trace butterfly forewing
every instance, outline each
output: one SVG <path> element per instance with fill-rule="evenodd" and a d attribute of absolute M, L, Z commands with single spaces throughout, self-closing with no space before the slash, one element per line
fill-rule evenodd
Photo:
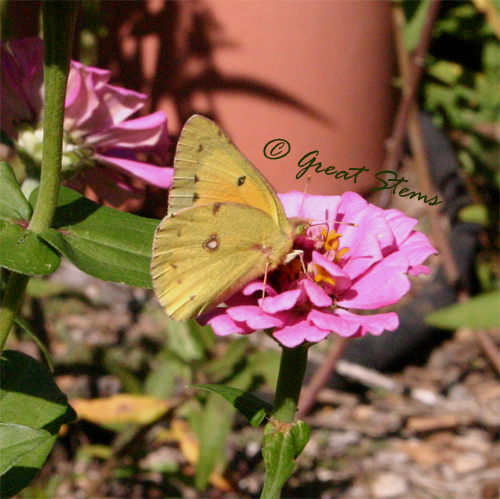
<path fill-rule="evenodd" d="M 268 182 L 243 155 L 236 147 L 231 140 L 215 123 L 199 115 L 194 115 L 186 123 L 178 143 L 174 165 L 175 173 L 169 196 L 169 214 L 173 214 L 184 208 L 218 202 L 231 202 L 251 205 L 267 213 L 279 226 L 286 227 L 288 223 L 282 205 Z"/>
<path fill-rule="evenodd" d="M 163 220 L 156 232 L 153 250 L 152 272 L 155 291 L 167 314 L 176 320 L 186 320 L 208 311 L 222 302 L 247 283 L 263 274 L 267 266 L 271 270 L 284 261 L 292 246 L 292 239 L 284 233 L 271 217 L 261 210 L 247 205 L 236 203 L 216 203 L 183 209 Z"/>

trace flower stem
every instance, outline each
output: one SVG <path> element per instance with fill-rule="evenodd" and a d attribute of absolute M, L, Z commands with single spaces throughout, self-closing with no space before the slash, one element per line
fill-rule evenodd
<path fill-rule="evenodd" d="M 23 294 L 29 280 L 29 276 L 12 272 L 11 271 L 9 278 L 4 294 L 0 311 L 0 351 L 3 351 L 4 347 L 6 341 L 12 325 L 20 306 Z"/>
<path fill-rule="evenodd" d="M 51 225 L 57 204 L 58 192 L 61 179 L 61 165 L 65 98 L 74 29 L 79 2 L 74 0 L 44 0 L 42 7 L 44 30 L 44 131 L 40 189 L 32 218 L 27 229 L 39 234 Z M 0 311 L 0 351 L 3 349 L 14 320 L 20 308 L 24 292 L 29 280 L 29 276 L 12 272 L 7 283 Z"/>
<path fill-rule="evenodd" d="M 79 2 L 72 0 L 57 1 L 51 0 L 44 0 L 42 8 L 44 29 L 44 83 L 45 91 L 43 152 L 39 193 L 33 215 L 28 228 L 38 234 L 51 225 L 56 207 L 61 177 L 61 168 L 64 112 L 65 98 L 74 28 Z"/>
<path fill-rule="evenodd" d="M 294 420 L 307 363 L 307 356 L 309 345 L 303 345 L 293 348 L 283 347 L 274 404 L 273 418 L 284 423 L 292 423 Z"/>

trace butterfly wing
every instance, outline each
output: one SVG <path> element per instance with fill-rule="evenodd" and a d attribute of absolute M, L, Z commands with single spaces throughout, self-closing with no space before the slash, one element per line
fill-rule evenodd
<path fill-rule="evenodd" d="M 261 210 L 244 204 L 234 203 L 213 203 L 184 209 L 166 217 L 161 223 L 156 232 L 154 241 L 152 267 L 153 283 L 157 297 L 168 315 L 176 320 L 187 320 L 210 310 L 222 302 L 247 283 L 263 274 L 267 264 L 270 271 L 284 261 L 292 246 L 292 239 L 285 234 L 270 216 Z"/>
<path fill-rule="evenodd" d="M 258 208 L 266 213 L 281 227 L 289 232 L 291 230 L 282 205 L 270 184 L 243 155 L 224 132 L 212 121 L 200 115 L 194 115 L 185 124 L 178 143 L 175 158 L 173 183 L 169 195 L 169 214 L 175 213 L 184 208 L 218 202 L 231 202 L 245 204 Z"/>

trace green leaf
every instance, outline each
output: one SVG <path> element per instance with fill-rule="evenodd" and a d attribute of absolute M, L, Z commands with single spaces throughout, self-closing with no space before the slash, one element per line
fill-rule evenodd
<path fill-rule="evenodd" d="M 407 50 L 411 52 L 415 50 L 420 40 L 423 28 L 431 2 L 431 0 L 421 0 L 418 4 L 413 14 L 406 24 L 404 30 L 405 41 Z M 415 7 L 418 3 L 406 2 L 404 3 L 409 4 L 411 8 Z"/>
<path fill-rule="evenodd" d="M 108 349 L 104 355 L 103 360 L 103 364 L 107 372 L 117 378 L 126 393 L 135 394 L 140 394 L 143 390 L 141 381 L 131 368 L 126 364 L 124 359 L 121 356 L 116 349 Z"/>
<path fill-rule="evenodd" d="M 54 443 L 61 425 L 76 419 L 76 414 L 67 402 L 67 397 L 59 390 L 47 368 L 41 363 L 27 355 L 16 351 L 5 351 L 1 353 L 0 364 L 1 373 L 0 384 L 0 467 L 0 485 L 2 497 L 10 497 L 22 490 L 31 480 L 44 463 Z"/>
<path fill-rule="evenodd" d="M 482 204 L 475 204 L 464 207 L 460 210 L 458 215 L 461 221 L 468 222 L 477 223 L 482 225 L 486 225 L 488 221 L 488 210 L 486 206 Z"/>
<path fill-rule="evenodd" d="M 2 161 L 0 164 L 0 219 L 17 220 L 29 220 L 32 214 L 32 210 L 30 205 L 26 199 L 19 186 L 16 178 L 11 166 L 7 163 Z"/>
<path fill-rule="evenodd" d="M 488 329 L 498 327 L 500 322 L 500 291 L 494 291 L 480 295 L 469 300 L 446 308 L 435 311 L 426 317 L 426 322 L 431 325 L 446 329 L 454 329 L 465 326 L 473 328 L 484 329 Z"/>
<path fill-rule="evenodd" d="M 193 385 L 190 387 L 203 389 L 219 395 L 223 397 L 229 402 L 242 414 L 247 418 L 254 427 L 258 426 L 272 409 L 271 405 L 255 396 L 254 395 L 239 389 L 221 385 L 206 384 L 204 385 Z"/>
<path fill-rule="evenodd" d="M 38 298 L 46 298 L 58 295 L 67 292 L 67 284 L 60 282 L 54 282 L 51 280 L 44 279 L 40 277 L 34 277 L 29 280 L 26 290 L 27 295 L 31 297 Z"/>
<path fill-rule="evenodd" d="M 285 424 L 276 420 L 272 420 L 266 425 L 262 452 L 266 470 L 266 476 L 263 490 L 261 495 L 261 499 L 278 499 L 282 488 L 293 471 L 296 452 L 295 438 L 291 431 L 292 426 L 296 423 Z"/>
<path fill-rule="evenodd" d="M 248 362 L 249 368 L 254 376 L 261 377 L 268 386 L 276 386 L 278 378 L 280 361 L 280 355 L 279 351 L 267 349 L 268 350 L 258 351 L 250 355 Z"/>
<path fill-rule="evenodd" d="M 309 440 L 310 432 L 309 426 L 303 421 L 299 421 L 287 424 L 272 419 L 266 426 L 265 430 L 263 450 L 262 449 L 266 470 L 266 476 L 261 499 L 278 499 L 282 488 L 293 471 L 294 465 L 294 460 L 298 457 Z"/>
<path fill-rule="evenodd" d="M 181 359 L 186 362 L 190 362 L 202 360 L 205 354 L 204 346 L 197 335 L 191 333 L 191 322 L 178 322 L 167 318 L 167 328 L 168 332 L 167 339 L 167 343 L 169 350 L 177 355 Z"/>
<path fill-rule="evenodd" d="M 16 317 L 14 321 L 17 327 L 21 329 L 35 342 L 41 351 L 50 370 L 52 373 L 54 370 L 54 365 L 52 357 L 49 351 L 45 345 L 36 334 L 32 331 L 28 321 L 21 317 Z"/>
<path fill-rule="evenodd" d="M 192 371 L 189 365 L 184 363 L 174 355 L 165 349 L 156 356 L 151 365 L 154 366 L 146 378 L 143 388 L 145 394 L 159 398 L 169 399 L 174 396 L 178 386 L 184 386 L 191 383 Z"/>
<path fill-rule="evenodd" d="M 300 420 L 293 424 L 290 430 L 293 439 L 294 449 L 294 459 L 296 459 L 302 452 L 309 440 L 311 431 L 309 427 L 306 422 Z"/>
<path fill-rule="evenodd" d="M 0 423 L 0 437 L 2 453 L 0 463 L 0 477 L 14 466 L 19 460 L 28 455 L 47 440 L 51 438 L 50 434 L 47 430 L 31 428 L 23 425 L 8 424 Z"/>
<path fill-rule="evenodd" d="M 202 410 L 198 411 L 190 416 L 190 421 L 199 443 L 199 458 L 196 467 L 195 487 L 201 492 L 206 489 L 210 476 L 216 467 L 221 468 L 225 463 L 225 455 L 224 451 L 232 426 L 234 413 L 234 409 L 219 398 L 218 396 L 211 394 L 208 398 Z"/>
<path fill-rule="evenodd" d="M 152 289 L 150 266 L 153 237 L 158 221 L 141 217 L 102 206 L 85 198 L 73 190 L 61 187 L 58 203 L 52 228 L 46 230 L 40 234 L 42 238 L 59 251 L 79 269 L 92 276 L 108 281 Z M 37 190 L 29 200 L 34 205 Z"/>
<path fill-rule="evenodd" d="M 60 256 L 36 234 L 24 228 L 28 226 L 28 221 L 32 214 L 32 209 L 18 185 L 12 168 L 6 162 L 0 162 L 0 245 L 1 249 L 0 260 L 0 266 L 25 275 L 46 275 L 55 271 L 60 263 Z"/>
<path fill-rule="evenodd" d="M 204 365 L 204 371 L 210 378 L 212 380 L 219 383 L 231 376 L 235 371 L 236 367 L 241 363 L 247 359 L 248 351 L 248 338 L 238 338 L 228 344 L 227 348 L 223 355 L 219 355 Z"/>
<path fill-rule="evenodd" d="M 450 85 L 457 84 L 460 78 L 463 74 L 463 70 L 462 66 L 454 62 L 444 61 L 440 60 L 431 65 L 428 70 L 429 74 L 441 82 L 446 85 Z"/>
<path fill-rule="evenodd" d="M 0 220 L 0 266 L 19 273 L 27 275 L 45 275 L 50 274 L 56 270 L 60 263 L 60 255 L 36 234 L 17 225 Z"/>

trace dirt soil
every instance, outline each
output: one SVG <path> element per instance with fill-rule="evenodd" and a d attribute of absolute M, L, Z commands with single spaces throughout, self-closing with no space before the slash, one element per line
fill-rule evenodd
<path fill-rule="evenodd" d="M 311 439 L 297 462 L 296 469 L 283 492 L 283 497 L 295 498 L 350 499 L 392 498 L 413 499 L 493 499 L 499 497 L 500 461 L 499 454 L 500 390 L 497 373 L 484 354 L 474 331 L 461 329 L 436 349 L 423 366 L 408 366 L 401 372 L 385 376 L 387 387 L 371 388 L 361 394 L 324 389 L 320 392 L 316 408 L 306 419 L 312 430 Z M 142 347 L 155 338 L 163 320 L 153 296 L 149 292 L 99 281 L 84 275 L 69 265 L 64 265 L 50 281 L 32 289 L 24 311 L 41 337 L 48 343 L 57 364 L 56 379 L 61 389 L 70 395 L 86 398 L 109 395 L 124 390 L 119 378 L 96 361 L 96 354 L 120 343 L 124 345 L 130 365 L 138 364 Z M 113 497 L 117 498 L 200 497 L 190 481 L 178 477 L 165 486 L 161 473 L 150 471 L 127 478 L 109 470 L 120 467 L 106 460 L 106 455 L 82 458 L 81 446 L 110 444 L 114 437 L 106 430 L 90 429 L 81 422 L 69 426 L 33 486 L 18 497 L 36 497 L 63 498 Z M 213 484 L 202 497 L 219 498 L 258 497 L 263 483 L 263 470 L 259 444 L 263 428 L 252 428 L 238 421 L 227 445 L 228 465 L 218 486 Z M 193 472 L 179 446 L 166 444 L 143 459 L 167 455 L 171 462 L 177 461 L 184 476 Z M 40 358 L 36 347 L 25 338 L 21 337 L 10 346 Z M 102 485 L 89 496 L 90 484 L 102 479 Z M 490 332 L 491 339 L 498 345 L 498 333 Z M 126 347 L 131 341 L 135 348 Z"/>

